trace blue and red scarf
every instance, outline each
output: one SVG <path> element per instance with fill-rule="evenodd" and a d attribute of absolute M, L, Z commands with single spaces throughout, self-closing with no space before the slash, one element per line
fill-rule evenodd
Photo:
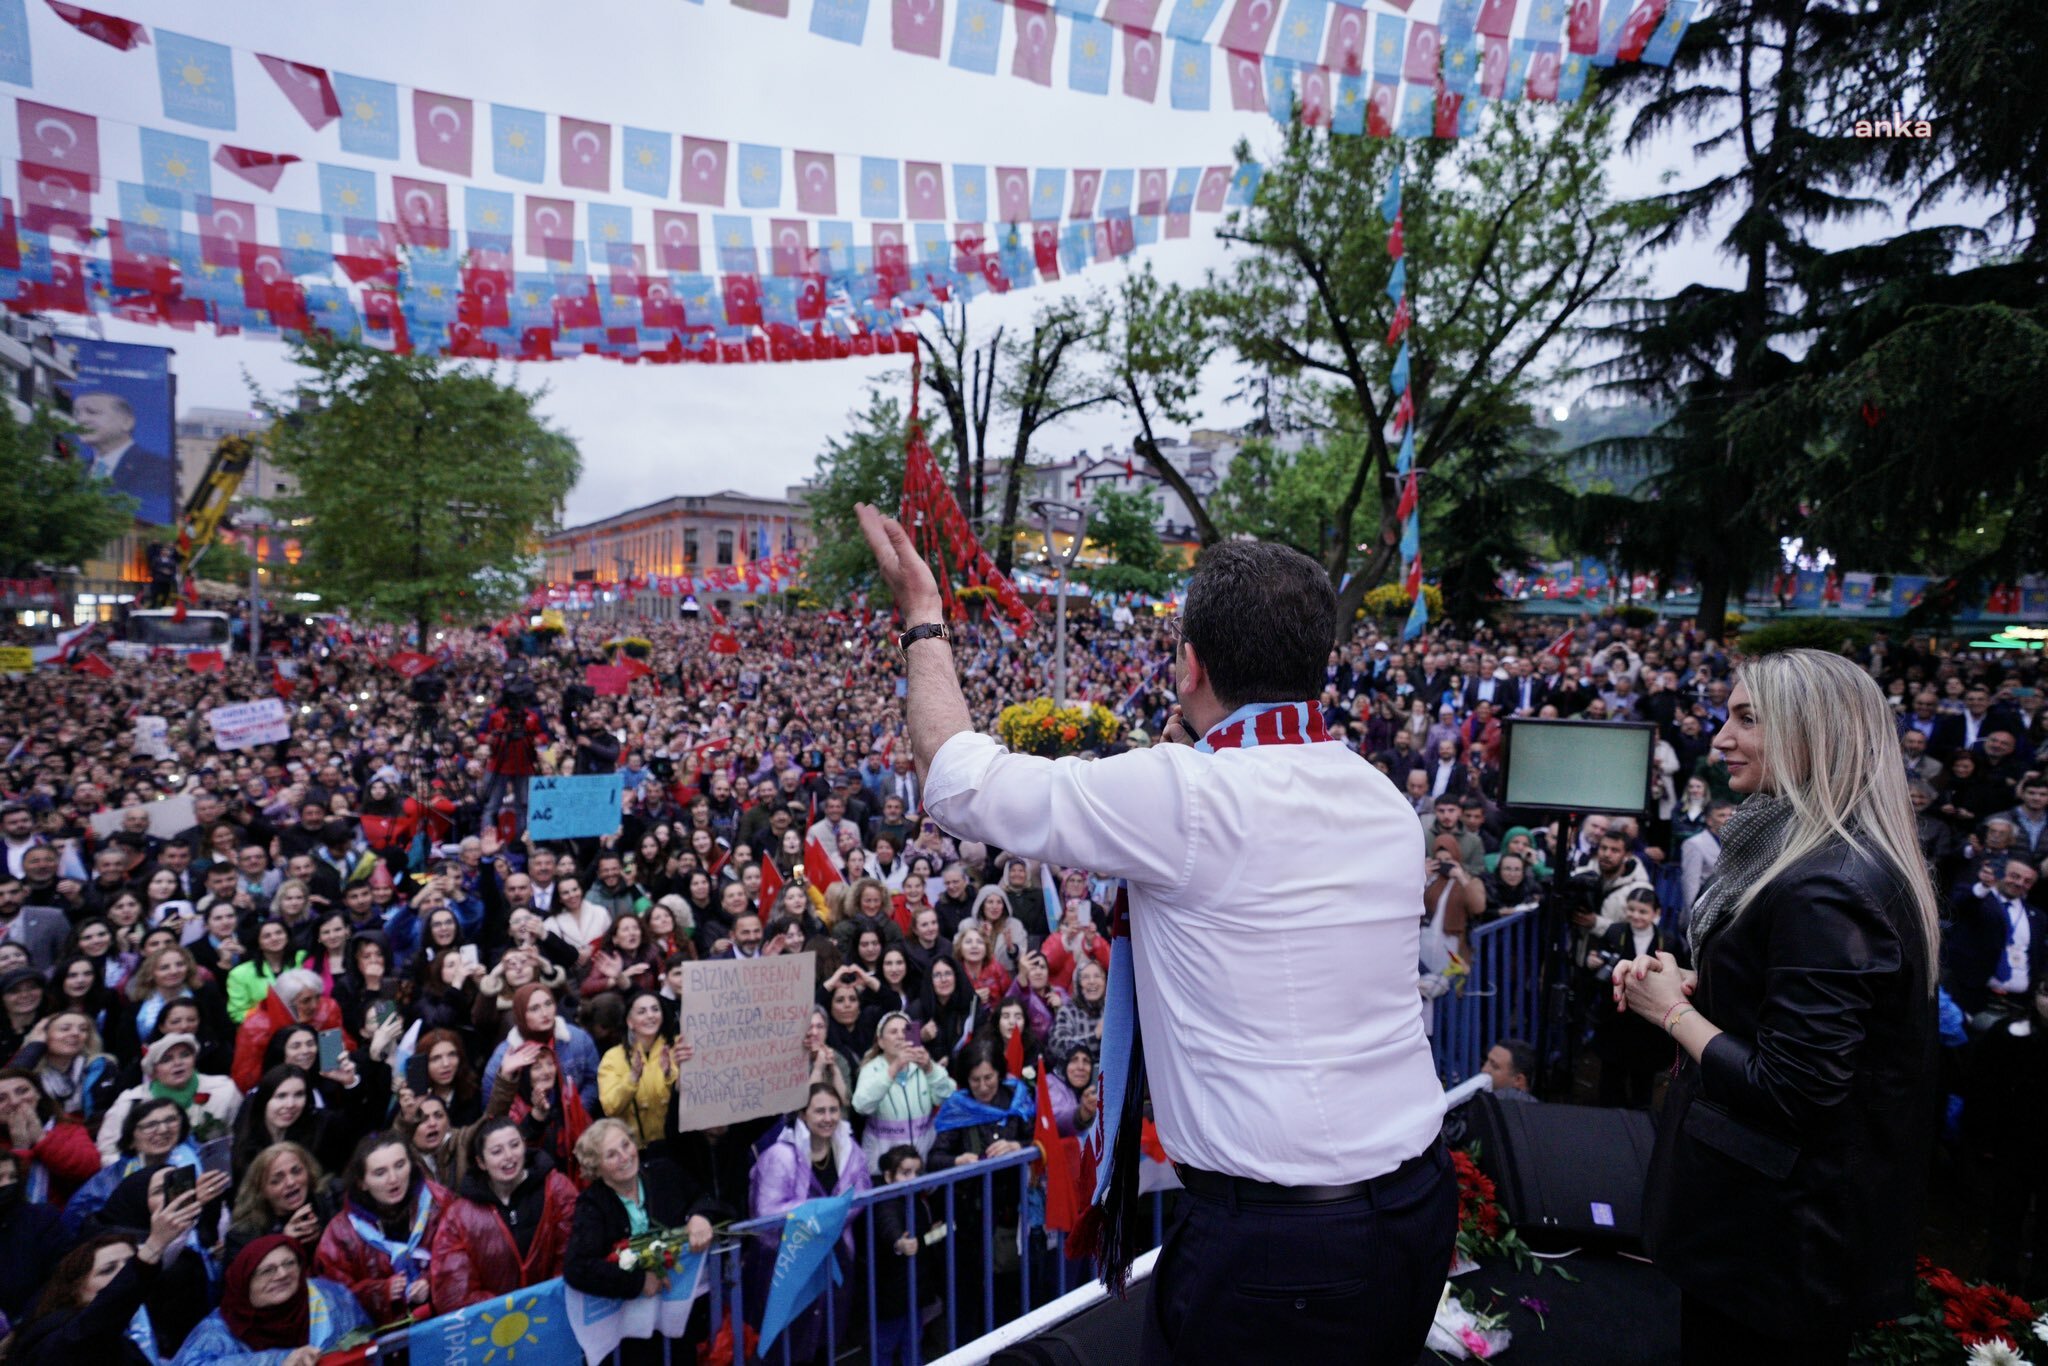
<path fill-rule="evenodd" d="M 1105 1284 L 1120 1295 L 1125 1292 L 1142 1222 L 1138 1214 L 1145 1087 L 1132 946 L 1128 888 L 1120 886 L 1115 899 L 1111 933 L 1111 958 L 1101 1032 L 1099 1119 L 1088 1139 L 1097 1174 L 1092 1204 L 1075 1233 L 1075 1255 L 1094 1255 Z M 1248 704 L 1208 731 L 1194 747 L 1202 752 L 1272 745 L 1316 743 L 1331 740 L 1318 707 L 1310 702 Z"/>

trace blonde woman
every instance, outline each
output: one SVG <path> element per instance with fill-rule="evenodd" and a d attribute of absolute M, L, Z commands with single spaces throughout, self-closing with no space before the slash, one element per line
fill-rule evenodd
<path fill-rule="evenodd" d="M 921 1158 L 928 1154 L 936 1134 L 933 1119 L 940 1104 L 957 1089 L 953 1078 L 925 1049 L 909 1016 L 899 1011 L 884 1015 L 878 1025 L 875 1041 L 862 1060 L 853 1094 L 853 1110 L 869 1118 L 860 1143 L 872 1175 L 879 1172 L 879 1159 L 886 1150 L 904 1142 L 915 1146 Z"/>
<path fill-rule="evenodd" d="M 1694 905 L 1689 933 L 1696 978 L 1665 952 L 1616 967 L 1615 1001 L 1670 1033 L 1681 1055 L 1664 1107 L 1645 1198 L 1647 1243 L 1657 1262 L 1681 1287 L 1683 1360 L 1844 1362 L 1855 1330 L 1905 1313 L 1914 1301 L 1914 1260 L 1935 1123 L 1937 906 L 1915 838 L 1915 822 L 1889 708 L 1873 679 L 1842 657 L 1805 649 L 1762 656 L 1744 665 L 1713 747 L 1743 803 L 1723 828 L 1719 868 Z"/>

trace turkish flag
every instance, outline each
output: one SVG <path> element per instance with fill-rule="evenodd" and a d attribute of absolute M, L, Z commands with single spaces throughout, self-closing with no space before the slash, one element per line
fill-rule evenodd
<path fill-rule="evenodd" d="M 632 674 L 622 666 L 593 664 L 586 667 L 584 681 L 597 696 L 624 696 L 629 694 Z"/>
<path fill-rule="evenodd" d="M 831 215 L 836 213 L 836 156 L 828 152 L 795 151 L 793 155 L 793 166 L 796 189 L 796 206 L 798 213 Z"/>
<path fill-rule="evenodd" d="M 1533 102 L 1555 102 L 1558 98 L 1561 75 L 1559 56 L 1555 51 L 1538 51 L 1531 56 L 1526 85 L 1526 98 Z"/>
<path fill-rule="evenodd" d="M 1439 83 L 1434 91 L 1434 136 L 1438 138 L 1454 139 L 1459 136 L 1459 113 L 1464 97 Z"/>
<path fill-rule="evenodd" d="M 1383 138 L 1392 137 L 1398 92 L 1394 82 L 1374 80 L 1368 99 L 1367 114 L 1367 132 L 1369 136 Z"/>
<path fill-rule="evenodd" d="M 1480 81 L 1480 94 L 1488 100 L 1498 100 L 1504 96 L 1507 72 L 1511 55 L 1509 38 L 1487 37 L 1481 58 Z"/>
<path fill-rule="evenodd" d="M 1516 0 L 1485 0 L 1475 24 L 1477 34 L 1495 38 L 1507 38 L 1511 36 L 1514 16 L 1517 7 Z"/>
<path fill-rule="evenodd" d="M 269 193 L 274 191 L 287 167 L 302 160 L 297 155 L 266 152 L 223 144 L 215 153 L 215 164 Z"/>
<path fill-rule="evenodd" d="M 998 195 L 998 213 L 1001 222 L 1014 223 L 1028 221 L 1031 217 L 1031 199 L 1028 170 L 1020 167 L 999 167 L 996 172 Z"/>
<path fill-rule="evenodd" d="M 1207 213 L 1219 212 L 1223 209 L 1232 178 L 1232 168 L 1228 166 L 1212 166 L 1204 170 L 1198 189 L 1194 207 L 1196 211 Z"/>
<path fill-rule="evenodd" d="M 427 670 L 433 667 L 437 662 L 432 656 L 414 651 L 401 651 L 385 659 L 385 663 L 401 676 L 409 680 L 416 678 Z"/>
<path fill-rule="evenodd" d="M 757 904 L 758 913 L 764 921 L 770 919 L 785 882 L 772 859 L 764 859 L 759 862 L 761 873 L 760 895 Z"/>
<path fill-rule="evenodd" d="M 394 176 L 391 181 L 397 208 L 397 224 L 400 241 L 407 245 L 443 249 L 450 245 L 450 220 L 447 188 L 445 184 Z"/>
<path fill-rule="evenodd" d="M 1234 110 L 1263 112 L 1268 108 L 1260 59 L 1257 55 L 1227 50 L 1224 54 Z"/>
<path fill-rule="evenodd" d="M 17 118 L 22 161 L 31 165 L 60 168 L 96 180 L 100 171 L 97 121 L 93 116 L 61 109 L 24 99 L 17 99 Z"/>
<path fill-rule="evenodd" d="M 184 658 L 189 669 L 196 673 L 221 673 L 224 669 L 224 658 L 218 650 L 191 651 Z"/>
<path fill-rule="evenodd" d="M 1568 29 L 1569 51 L 1579 54 L 1597 54 L 1600 46 L 1599 6 L 1596 0 L 1572 0 L 1569 16 Z"/>
<path fill-rule="evenodd" d="M 1344 75 L 1362 75 L 1364 71 L 1364 57 L 1366 41 L 1367 17 L 1364 10 L 1341 4 L 1332 4 L 1330 8 L 1324 65 Z"/>
<path fill-rule="evenodd" d="M 986 253 L 980 259 L 980 272 L 991 291 L 998 294 L 1008 293 L 1011 283 L 1002 268 L 999 256 L 995 253 Z"/>
<path fill-rule="evenodd" d="M 698 214 L 655 210 L 654 215 L 656 257 L 662 268 L 674 272 L 697 272 L 701 267 Z"/>
<path fill-rule="evenodd" d="M 395 261 L 382 256 L 359 256 L 343 254 L 335 257 L 336 262 L 355 284 L 378 284 L 394 288 L 397 283 L 397 269 Z"/>
<path fill-rule="evenodd" d="M 1301 122 L 1308 127 L 1327 127 L 1331 120 L 1331 104 L 1329 86 L 1329 72 L 1322 67 L 1304 69 L 1302 80 L 1302 101 Z"/>
<path fill-rule="evenodd" d="M 1120 215 L 1107 221 L 1110 254 L 1117 257 L 1128 256 L 1135 250 L 1134 229 L 1133 222 L 1129 217 Z"/>
<path fill-rule="evenodd" d="M 1168 193 L 1167 172 L 1162 168 L 1144 170 L 1140 173 L 1137 212 L 1143 216 L 1156 216 L 1164 212 Z"/>
<path fill-rule="evenodd" d="M 32 231 L 46 233 L 63 228 L 82 238 L 90 230 L 92 183 L 91 177 L 67 169 L 18 163 L 19 186 L 22 198 L 22 223 Z"/>
<path fill-rule="evenodd" d="M 1012 0 L 1016 38 L 1011 75 L 1045 86 L 1051 85 L 1054 41 L 1056 37 L 1056 20 L 1049 9 L 1035 0 Z"/>
<path fill-rule="evenodd" d="M 1403 483 L 1395 514 L 1396 520 L 1404 521 L 1419 507 L 1419 493 L 1416 473 L 1410 472 Z"/>
<path fill-rule="evenodd" d="M 1631 62 L 1640 60 L 1644 47 L 1655 34 L 1667 8 L 1667 0 L 1637 0 L 1637 3 L 1625 22 L 1620 34 L 1617 50 L 1618 60 Z"/>
<path fill-rule="evenodd" d="M 1037 1111 L 1034 1121 L 1034 1139 L 1043 1160 L 1045 1180 L 1045 1227 L 1050 1231 L 1073 1232 L 1090 1203 L 1089 1194 L 1083 1192 L 1077 1179 L 1080 1145 L 1077 1139 L 1060 1135 L 1054 1115 L 1049 1087 L 1049 1069 L 1041 1067 L 1037 1080 Z"/>
<path fill-rule="evenodd" d="M 81 656 L 71 667 L 76 671 L 100 678 L 113 677 L 115 670 L 101 654 L 94 653 Z"/>
<path fill-rule="evenodd" d="M 473 108 L 471 100 L 416 90 L 413 94 L 414 131 L 417 159 L 421 165 L 465 177 L 472 174 Z"/>
<path fill-rule="evenodd" d="M 1034 223 L 1032 237 L 1034 261 L 1041 275 L 1050 280 L 1060 279 L 1058 251 L 1058 223 L 1050 221 Z"/>
<path fill-rule="evenodd" d="M 1020 1025 L 1005 1041 L 1004 1048 L 1007 1077 L 1021 1079 L 1025 1066 L 1025 1047 L 1024 1032 Z"/>
<path fill-rule="evenodd" d="M 1278 13 L 1276 0 L 1237 0 L 1218 41 L 1220 46 L 1241 53 L 1262 53 Z"/>
<path fill-rule="evenodd" d="M 241 245 L 239 256 L 245 304 L 250 308 L 268 309 L 272 307 L 273 290 L 277 287 L 295 288 L 295 283 L 285 265 L 281 248 L 256 242 L 246 242 Z"/>
<path fill-rule="evenodd" d="M 1074 192 L 1068 217 L 1072 219 L 1088 219 L 1093 217 L 1096 199 L 1100 183 L 1100 171 L 1096 169 L 1076 169 L 1074 173 Z"/>
<path fill-rule="evenodd" d="M 1440 42 L 1439 30 L 1436 25 L 1418 22 L 1411 25 L 1404 63 L 1403 75 L 1407 81 L 1420 84 L 1432 84 L 1438 79 Z"/>
<path fill-rule="evenodd" d="M 1404 217 L 1398 210 L 1395 219 L 1391 227 L 1387 241 L 1387 251 L 1390 258 L 1397 260 L 1403 258 L 1405 246 Z"/>
<path fill-rule="evenodd" d="M 574 201 L 527 196 L 526 201 L 526 243 L 528 253 L 551 261 L 566 262 L 574 258 Z"/>
<path fill-rule="evenodd" d="M 326 69 L 259 53 L 258 59 L 297 111 L 315 131 L 340 118 L 340 105 Z"/>
<path fill-rule="evenodd" d="M 795 276 L 813 268 L 809 239 L 808 221 L 800 219 L 771 219 L 769 223 L 771 273 L 778 276 Z"/>
<path fill-rule="evenodd" d="M 561 330 L 581 328 L 597 328 L 603 326 L 602 310 L 597 300 L 594 285 L 586 285 L 582 292 L 566 291 L 558 294 L 552 304 L 556 327 Z"/>
<path fill-rule="evenodd" d="M 740 642 L 736 634 L 728 630 L 713 633 L 709 642 L 709 648 L 712 653 L 731 656 L 739 654 L 741 649 Z"/>
<path fill-rule="evenodd" d="M 460 318 L 479 327 L 508 327 L 510 323 L 507 295 L 510 283 L 508 274 L 500 270 L 469 267 L 462 272 L 463 290 L 458 308 Z"/>
<path fill-rule="evenodd" d="M 896 50 L 933 58 L 941 57 L 943 14 L 941 0 L 892 0 L 892 44 Z"/>
<path fill-rule="evenodd" d="M 762 322 L 759 285 L 754 275 L 730 274 L 721 277 L 727 324 L 734 326 L 758 326 Z"/>
<path fill-rule="evenodd" d="M 1126 28 L 1123 32 L 1123 94 L 1148 103 L 1155 101 L 1161 67 L 1161 40 L 1158 34 Z"/>
<path fill-rule="evenodd" d="M 50 0 L 51 7 L 61 19 L 83 33 L 122 51 L 128 51 L 150 42 L 145 26 L 137 22 L 109 15 L 57 0 Z"/>
<path fill-rule="evenodd" d="M 257 241 L 255 213 L 252 205 L 217 199 L 208 200 L 207 212 L 200 216 L 199 223 L 202 259 L 209 264 L 230 269 L 240 266 L 242 244 Z"/>
<path fill-rule="evenodd" d="M 611 126 L 607 123 L 563 117 L 559 121 L 559 181 L 565 187 L 610 192 Z"/>
<path fill-rule="evenodd" d="M 1412 321 L 1412 314 L 1408 297 L 1404 294 L 1403 298 L 1397 302 L 1386 343 L 1390 346 L 1394 346 L 1408 330 Z"/>
<path fill-rule="evenodd" d="M 723 141 L 684 136 L 682 142 L 682 176 L 678 198 L 685 202 L 721 207 L 725 204 L 725 190 L 728 144 Z"/>
<path fill-rule="evenodd" d="M 945 217 L 943 170 L 939 163 L 907 161 L 904 167 L 907 215 L 911 220 L 926 221 L 942 221 Z"/>
<path fill-rule="evenodd" d="M 832 885 L 845 880 L 831 854 L 827 851 L 818 837 L 812 836 L 805 841 L 804 872 L 806 881 L 821 892 Z"/>

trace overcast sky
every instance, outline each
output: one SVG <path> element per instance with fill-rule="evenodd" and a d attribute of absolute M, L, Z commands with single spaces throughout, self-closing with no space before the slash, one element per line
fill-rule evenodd
<path fill-rule="evenodd" d="M 588 6 L 508 0 L 489 5 L 430 5 L 417 0 L 356 0 L 345 6 L 282 5 L 271 0 L 112 0 L 111 12 L 200 37 L 398 83 L 410 162 L 410 87 L 531 108 L 625 125 L 792 148 L 982 165 L 1133 167 L 1223 164 L 1241 136 L 1269 161 L 1281 134 L 1266 117 L 1231 113 L 1219 66 L 1211 113 L 1180 112 L 1111 94 L 1100 98 L 1067 90 L 1064 33 L 1050 90 L 1009 76 L 1007 39 L 999 76 L 980 76 L 889 48 L 889 0 L 871 0 L 866 45 L 856 48 L 809 33 L 810 0 L 793 0 L 787 21 L 740 10 L 723 0 L 611 0 Z M 580 443 L 585 471 L 566 509 L 572 524 L 677 493 L 733 488 L 770 495 L 807 476 L 827 436 L 841 432 L 872 379 L 896 376 L 907 392 L 907 366 L 901 358 L 735 366 L 626 366 L 593 357 L 523 368 L 520 382 L 548 386 L 542 409 Z M 44 5 L 30 5 L 38 99 L 98 115 L 305 157 L 377 166 L 335 155 L 335 128 L 317 135 L 300 122 L 255 62 L 237 59 L 238 134 L 210 134 L 162 119 L 152 50 L 121 54 L 64 28 Z M 105 322 L 108 339 L 175 346 L 181 407 L 247 407 L 249 379 L 272 391 L 289 387 L 295 373 L 280 344 Z M 1194 238 L 1140 249 L 1163 277 L 1191 284 L 1227 259 L 1208 214 L 1196 216 Z M 1122 267 L 1105 264 L 1062 283 L 975 302 L 976 331 L 1023 323 L 1056 290 L 1110 285 Z M 1113 408 L 1073 419 L 1040 439 L 1044 456 L 1128 439 L 1129 428 Z M 269 200 L 214 169 L 216 193 L 291 207 L 318 207 L 312 166 L 293 167 Z M 1700 174 L 1682 147 L 1616 165 L 1618 190 L 1647 193 L 1667 171 Z M 1659 288 L 1726 273 L 1706 246 L 1691 245 L 1653 263 Z M 1219 362 L 1204 391 L 1204 426 L 1237 426 L 1249 413 L 1226 402 L 1235 376 Z M 107 123 L 100 132 L 109 175 L 133 179 L 134 129 Z M 477 140 L 477 185 L 525 190 L 490 177 L 488 123 Z M 839 170 L 840 217 L 850 218 L 856 188 L 844 158 Z M 615 190 L 607 200 L 646 208 L 654 201 Z M 1432 18 L 1437 0 L 1417 0 L 1410 14 Z"/>

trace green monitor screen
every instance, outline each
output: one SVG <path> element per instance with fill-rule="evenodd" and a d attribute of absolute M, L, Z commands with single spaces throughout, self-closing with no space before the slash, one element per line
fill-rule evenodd
<path fill-rule="evenodd" d="M 1540 808 L 1579 813 L 1639 813 L 1646 808 L 1655 732 L 1652 724 L 1538 719 L 1509 719 L 1505 724 L 1503 775 L 1504 805 L 1510 808 Z"/>

